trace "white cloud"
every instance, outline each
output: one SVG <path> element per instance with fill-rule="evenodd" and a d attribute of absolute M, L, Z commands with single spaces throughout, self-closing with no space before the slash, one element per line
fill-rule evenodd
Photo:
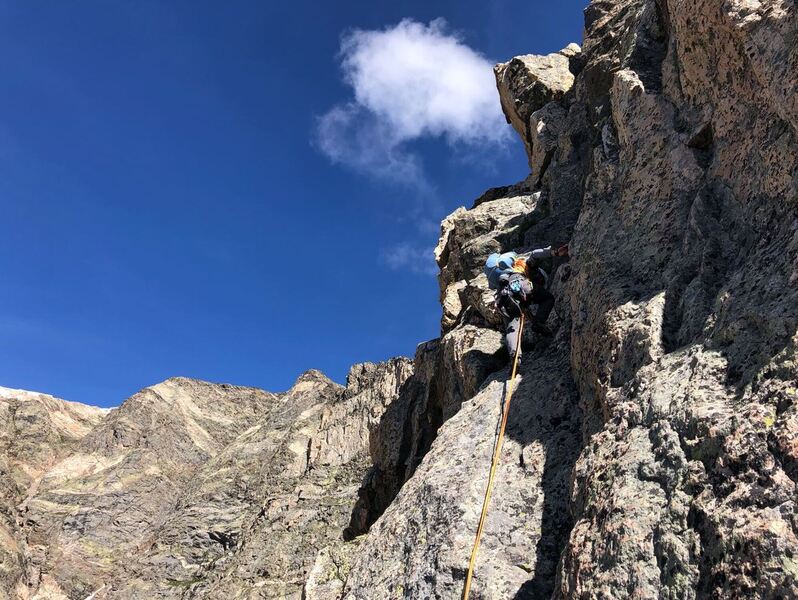
<path fill-rule="evenodd" d="M 317 127 L 317 142 L 319 149 L 335 163 L 344 164 L 356 170 L 394 183 L 411 182 L 420 187 L 427 188 L 420 159 L 396 141 L 394 133 L 374 115 L 355 103 L 350 103 L 334 107 L 319 119 Z"/>
<path fill-rule="evenodd" d="M 394 270 L 408 270 L 417 274 L 426 275 L 436 275 L 438 272 L 438 268 L 434 258 L 434 253 L 433 248 L 417 246 L 407 242 L 402 242 L 390 248 L 383 250 L 381 254 L 382 259 L 388 267 Z"/>
<path fill-rule="evenodd" d="M 443 137 L 452 147 L 476 149 L 487 145 L 495 148 L 508 138 L 508 130 L 500 107 L 491 62 L 448 31 L 444 19 L 436 19 L 428 25 L 406 19 L 395 26 L 379 31 L 354 30 L 344 36 L 341 45 L 341 63 L 345 80 L 353 90 L 353 100 L 334 107 L 318 119 L 316 135 L 317 146 L 332 160 L 379 178 L 426 188 L 421 160 L 411 147 L 413 141 L 431 137 Z"/>

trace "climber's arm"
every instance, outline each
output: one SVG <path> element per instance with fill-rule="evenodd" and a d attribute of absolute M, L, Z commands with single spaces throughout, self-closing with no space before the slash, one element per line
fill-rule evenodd
<path fill-rule="evenodd" d="M 565 257 L 569 256 L 569 249 L 568 245 L 562 245 L 553 250 L 551 246 L 533 250 L 527 255 L 528 258 L 537 259 L 541 259 L 553 257 Z"/>
<path fill-rule="evenodd" d="M 542 259 L 551 257 L 554 255 L 552 251 L 551 246 L 546 246 L 548 247 L 532 250 L 528 256 L 533 259 Z"/>

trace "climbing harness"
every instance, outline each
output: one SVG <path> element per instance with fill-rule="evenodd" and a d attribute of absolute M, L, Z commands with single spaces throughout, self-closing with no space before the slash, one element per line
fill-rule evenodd
<path fill-rule="evenodd" d="M 522 310 L 510 380 L 507 384 L 507 392 L 502 406 L 501 423 L 497 436 L 494 448 L 487 486 L 483 502 L 481 514 L 471 555 L 463 592 L 463 600 L 468 600 L 474 568 L 490 500 L 497 466 L 501 451 L 505 429 L 508 417 L 510 404 L 514 388 L 514 382 L 518 365 L 524 325 L 524 314 Z"/>

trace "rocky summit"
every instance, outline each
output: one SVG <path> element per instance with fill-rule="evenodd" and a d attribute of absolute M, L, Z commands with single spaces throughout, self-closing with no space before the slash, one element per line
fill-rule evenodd
<path fill-rule="evenodd" d="M 146 388 L 109 412 L 39 394 L 0 387 L 0 598 L 34 600 L 303 598 L 307 600 L 459 599 L 479 517 L 509 366 L 501 329 L 481 266 L 490 252 L 570 243 L 571 257 L 546 263 L 556 301 L 552 338 L 528 334 L 471 595 L 477 599 L 781 599 L 798 597 L 798 124 L 798 5 L 792 0 L 595 0 L 586 8 L 584 42 L 545 56 L 521 55 L 495 67 L 498 101 L 527 151 L 531 174 L 522 182 L 492 189 L 445 219 L 436 253 L 442 309 L 440 338 L 419 344 L 415 358 L 354 366 L 344 387 L 311 370 L 283 393 L 177 378 Z"/>

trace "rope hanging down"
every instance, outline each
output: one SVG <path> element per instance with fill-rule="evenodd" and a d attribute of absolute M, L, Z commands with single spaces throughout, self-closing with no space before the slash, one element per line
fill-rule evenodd
<path fill-rule="evenodd" d="M 471 555 L 463 592 L 463 600 L 468 600 L 474 568 L 490 500 L 496 471 L 501 451 L 505 429 L 508 417 L 510 404 L 514 388 L 514 382 L 518 366 L 524 323 L 524 315 L 522 311 L 516 344 L 513 365 L 505 399 L 502 409 L 501 424 L 494 449 L 485 496 L 483 501 L 482 510 Z"/>

